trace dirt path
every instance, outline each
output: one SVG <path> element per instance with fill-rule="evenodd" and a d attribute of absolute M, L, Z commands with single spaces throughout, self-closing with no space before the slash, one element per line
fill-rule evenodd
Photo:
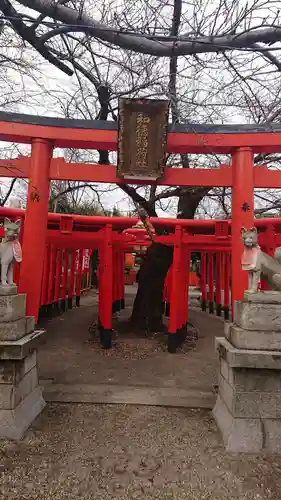
<path fill-rule="evenodd" d="M 216 372 L 214 348 L 214 337 L 223 333 L 223 323 L 214 317 L 212 318 L 199 311 L 191 311 L 190 320 L 196 327 L 199 333 L 199 338 L 194 348 L 175 354 L 168 354 L 160 340 L 139 338 L 126 331 L 125 335 L 120 335 L 114 348 L 107 351 L 102 349 L 97 338 L 94 343 L 89 343 L 90 335 L 88 329 L 90 323 L 97 318 L 97 301 L 95 295 L 83 298 L 81 307 L 51 321 L 47 325 L 47 341 L 39 353 L 40 378 L 60 383 L 115 384 L 154 387 L 174 387 L 188 389 L 198 389 L 204 391 L 212 390 L 212 386 L 216 381 Z M 121 319 L 129 315 L 128 309 Z M 133 300 L 128 297 L 127 303 Z"/>

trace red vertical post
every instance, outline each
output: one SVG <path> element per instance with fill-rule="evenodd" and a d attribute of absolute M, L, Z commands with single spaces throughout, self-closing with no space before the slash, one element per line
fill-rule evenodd
<path fill-rule="evenodd" d="M 182 245 L 181 244 L 180 270 L 179 277 L 180 277 L 179 282 L 180 293 L 179 296 L 178 312 L 177 327 L 179 332 L 182 328 L 184 323 L 184 318 L 185 312 L 187 308 L 187 303 L 185 302 L 186 298 L 186 270 L 187 266 L 186 253 Z"/>
<path fill-rule="evenodd" d="M 203 311 L 206 311 L 207 306 L 207 302 L 206 283 L 207 272 L 206 259 L 206 253 L 202 251 L 201 256 L 201 263 L 200 267 L 201 281 L 201 307 Z"/>
<path fill-rule="evenodd" d="M 100 261 L 99 272 L 99 315 L 100 337 L 101 343 L 104 348 L 110 348 L 112 341 L 112 308 L 113 286 L 113 271 L 112 267 L 113 262 L 112 241 L 112 225 L 107 224 L 104 229 L 104 239 L 99 249 L 99 257 Z"/>
<path fill-rule="evenodd" d="M 59 304 L 60 297 L 61 277 L 61 273 L 62 253 L 62 249 L 60 248 L 58 248 L 56 254 L 56 262 L 55 281 L 55 288 L 54 301 L 58 308 Z"/>
<path fill-rule="evenodd" d="M 78 268 L 76 274 L 76 283 L 75 288 L 76 302 L 76 306 L 79 307 L 80 305 L 81 290 L 82 278 L 83 255 L 83 249 L 80 249 L 79 251 L 78 264 Z"/>
<path fill-rule="evenodd" d="M 23 259 L 21 264 L 19 292 L 27 294 L 26 310 L 26 314 L 34 317 L 37 323 L 40 304 L 41 287 L 43 270 L 46 241 L 48 212 L 49 190 L 49 177 L 52 148 L 50 142 L 42 139 L 33 139 L 30 166 L 30 173 L 24 229 L 23 248 Z"/>
<path fill-rule="evenodd" d="M 71 262 L 70 273 L 68 283 L 68 308 L 72 310 L 73 304 L 74 287 L 75 279 L 75 275 L 76 259 L 77 253 L 76 249 L 71 249 Z"/>
<path fill-rule="evenodd" d="M 170 309 L 170 313 L 168 335 L 168 350 L 170 353 L 174 353 L 179 345 L 181 340 L 178 332 L 179 324 L 178 320 L 180 312 L 180 303 L 182 290 L 180 286 L 181 284 L 181 259 L 182 255 L 181 244 L 182 230 L 181 226 L 176 226 L 175 231 L 175 241 L 173 255 L 173 261 L 171 273 L 171 286 Z"/>
<path fill-rule="evenodd" d="M 222 253 L 220 252 L 216 252 L 216 303 L 216 314 L 217 316 L 221 316 L 222 304 L 222 292 L 221 294 L 222 288 Z"/>
<path fill-rule="evenodd" d="M 116 262 L 117 272 L 116 270 L 117 277 L 117 281 L 116 285 L 117 289 L 116 294 L 117 292 L 117 297 L 118 311 L 122 310 L 121 309 L 121 263 L 120 258 L 121 256 L 120 247 L 119 245 L 116 253 L 117 259 L 116 257 Z"/>
<path fill-rule="evenodd" d="M 122 308 L 122 255 L 123 257 L 122 248 L 121 250 L 119 246 L 118 248 L 117 255 L 117 272 L 118 270 L 117 277 L 117 292 L 118 308 L 119 312 Z"/>
<path fill-rule="evenodd" d="M 125 255 L 123 251 L 122 250 L 120 259 L 121 261 L 121 298 L 120 305 L 121 309 L 125 309 Z"/>
<path fill-rule="evenodd" d="M 49 267 L 49 245 L 47 245 L 45 251 L 44 261 L 43 272 L 42 284 L 41 293 L 41 298 L 40 305 L 43 306 L 47 306 L 48 298 L 48 287 Z"/>
<path fill-rule="evenodd" d="M 48 288 L 47 303 L 49 307 L 51 313 L 52 309 L 52 305 L 54 301 L 54 292 L 55 276 L 56 256 L 56 249 L 53 244 L 50 247 L 50 259 L 48 273 Z"/>
<path fill-rule="evenodd" d="M 69 250 L 66 248 L 64 248 L 63 253 L 63 274 L 62 279 L 61 298 L 61 307 L 62 311 L 66 311 L 66 294 L 68 275 L 69 253 Z"/>
<path fill-rule="evenodd" d="M 118 288 L 118 252 L 115 246 L 112 251 L 112 270 L 113 280 L 112 301 L 112 313 L 115 313 L 119 311 Z"/>
<path fill-rule="evenodd" d="M 214 255 L 211 251 L 208 254 L 208 295 L 209 309 L 209 313 L 212 314 L 214 313 Z"/>
<path fill-rule="evenodd" d="M 241 236 L 241 231 L 242 227 L 249 229 L 254 225 L 254 183 L 253 160 L 253 153 L 251 148 L 238 148 L 232 155 L 232 227 L 231 225 L 232 238 L 232 306 L 235 300 L 243 300 L 244 292 L 247 288 L 248 273 L 242 270 L 241 263 L 241 259 L 243 251 L 243 244 Z"/>
<path fill-rule="evenodd" d="M 231 269 L 230 262 L 230 254 L 227 252 L 225 252 L 224 257 L 223 264 L 224 262 L 223 270 L 224 268 L 224 287 L 223 285 L 224 291 L 224 318 L 225 320 L 229 320 L 230 299 L 230 267 Z"/>
<path fill-rule="evenodd" d="M 184 315 L 183 326 L 186 327 L 186 324 L 188 320 L 189 312 L 189 291 L 190 271 L 190 263 L 191 253 L 189 249 L 186 249 L 185 253 L 185 257 L 184 261 L 188 264 L 185 270 L 185 292 L 184 311 Z"/>

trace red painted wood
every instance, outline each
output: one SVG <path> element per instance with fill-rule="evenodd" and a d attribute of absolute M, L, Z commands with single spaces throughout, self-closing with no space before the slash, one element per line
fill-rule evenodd
<path fill-rule="evenodd" d="M 62 249 L 58 248 L 56 252 L 56 261 L 55 280 L 55 285 L 54 302 L 58 302 L 60 298 L 60 290 L 61 280 L 62 260 Z"/>
<path fill-rule="evenodd" d="M 34 316 L 37 322 L 40 303 L 44 258 L 46 244 L 49 194 L 49 174 L 51 153 L 52 149 L 48 142 L 40 139 L 34 139 L 32 143 L 31 170 L 31 178 L 29 183 L 27 207 L 25 215 L 25 221 L 23 245 L 23 259 L 21 266 L 19 292 L 27 294 L 26 310 L 26 314 L 30 316 Z"/>
<path fill-rule="evenodd" d="M 112 266 L 113 262 L 112 247 L 112 226 L 108 224 L 104 229 L 104 235 L 103 242 L 99 248 L 99 259 L 100 263 L 99 270 L 99 317 L 101 325 L 105 329 L 112 329 L 112 308 L 113 286 L 113 279 Z"/>
<path fill-rule="evenodd" d="M 41 294 L 41 298 L 40 305 L 47 305 L 48 303 L 48 285 L 49 281 L 50 261 L 50 247 L 51 246 L 47 245 L 45 251 L 44 259 L 43 274 L 42 283 Z"/>
<path fill-rule="evenodd" d="M 206 256 L 206 252 L 202 252 L 201 255 L 201 264 L 200 268 L 201 278 L 201 294 L 202 306 L 203 304 L 205 308 L 206 307 L 207 295 L 206 285 L 207 283 L 207 269 Z"/>
<path fill-rule="evenodd" d="M 39 137 L 43 139 L 52 141 L 55 147 L 67 148 L 117 150 L 117 146 L 118 134 L 117 130 L 107 130 L 48 126 L 0 121 L 0 140 L 10 142 L 24 143 L 28 144 L 35 138 Z M 272 132 L 240 133 L 187 133 L 169 132 L 168 137 L 167 152 L 172 153 L 197 153 L 195 154 L 225 153 L 230 154 L 235 148 L 252 148 L 253 152 L 258 153 L 264 153 L 281 152 L 281 133 Z"/>
<path fill-rule="evenodd" d="M 248 284 L 248 273 L 242 270 L 241 263 L 241 259 L 243 251 L 243 244 L 241 236 L 241 227 L 250 228 L 254 225 L 254 193 L 253 162 L 253 151 L 248 148 L 240 148 L 232 154 L 233 174 L 234 185 L 232 191 L 232 227 L 231 225 L 232 236 L 232 302 L 236 300 L 242 300 Z"/>
<path fill-rule="evenodd" d="M 54 245 L 50 245 L 50 259 L 49 263 L 48 280 L 47 304 L 51 304 L 54 302 L 55 284 L 55 279 L 56 259 L 56 249 Z"/>
<path fill-rule="evenodd" d="M 169 333 L 175 334 L 179 327 L 179 312 L 181 305 L 180 300 L 181 302 L 181 263 L 182 251 L 181 244 L 182 228 L 178 225 L 175 230 L 175 242 L 173 256 L 173 260 L 171 272 L 171 287 L 170 306 L 170 310 L 169 327 L 168 329 Z"/>
<path fill-rule="evenodd" d="M 69 254 L 69 249 L 65 248 L 63 250 L 63 274 L 62 278 L 61 297 L 63 299 L 65 299 L 67 294 L 67 290 L 68 274 Z"/>

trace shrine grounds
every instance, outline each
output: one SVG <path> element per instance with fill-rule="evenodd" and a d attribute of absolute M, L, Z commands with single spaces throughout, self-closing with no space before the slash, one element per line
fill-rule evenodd
<path fill-rule="evenodd" d="M 194 308 L 190 315 L 190 339 L 176 355 L 167 353 L 164 338 L 139 338 L 127 329 L 125 321 L 130 311 L 129 307 L 115 323 L 120 329 L 116 332 L 113 350 L 107 351 L 101 350 L 95 330 L 97 297 L 93 292 L 82 299 L 80 308 L 46 322 L 46 343 L 39 352 L 40 379 L 48 405 L 19 444 L 1 440 L 0 447 L 0 498 L 4 500 L 46 500 L 167 499 L 183 500 L 188 499 L 281 500 L 281 456 L 230 454 L 225 452 L 210 409 L 215 401 L 216 365 L 213 337 L 222 335 L 223 321 Z M 133 400 L 135 393 L 141 404 L 119 404 L 119 400 Z M 134 290 L 130 289 L 127 298 L 128 307 L 132 304 Z M 146 399 L 156 402 L 157 406 L 145 405 Z M 118 404 L 107 404 L 112 399 Z"/>

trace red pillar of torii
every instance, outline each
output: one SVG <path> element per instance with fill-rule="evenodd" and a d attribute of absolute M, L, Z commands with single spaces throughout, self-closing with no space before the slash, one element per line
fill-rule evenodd
<path fill-rule="evenodd" d="M 248 273 L 241 270 L 241 258 L 243 251 L 243 244 L 241 236 L 241 231 L 242 227 L 249 229 L 254 225 L 254 174 L 253 153 L 251 148 L 238 148 L 232 155 L 232 174 L 233 178 L 232 191 L 232 225 L 231 229 L 232 239 L 232 305 L 235 300 L 242 300 L 246 288 L 247 290 L 247 281 Z"/>
<path fill-rule="evenodd" d="M 49 192 L 49 184 L 50 164 L 52 153 L 52 145 L 49 141 L 37 138 L 32 140 L 32 148 L 26 212 L 24 226 L 23 249 L 23 259 L 20 272 L 20 280 L 19 293 L 27 293 L 26 314 L 29 316 L 34 316 L 37 323 L 40 304 L 41 291 L 46 241 L 48 214 Z"/>

